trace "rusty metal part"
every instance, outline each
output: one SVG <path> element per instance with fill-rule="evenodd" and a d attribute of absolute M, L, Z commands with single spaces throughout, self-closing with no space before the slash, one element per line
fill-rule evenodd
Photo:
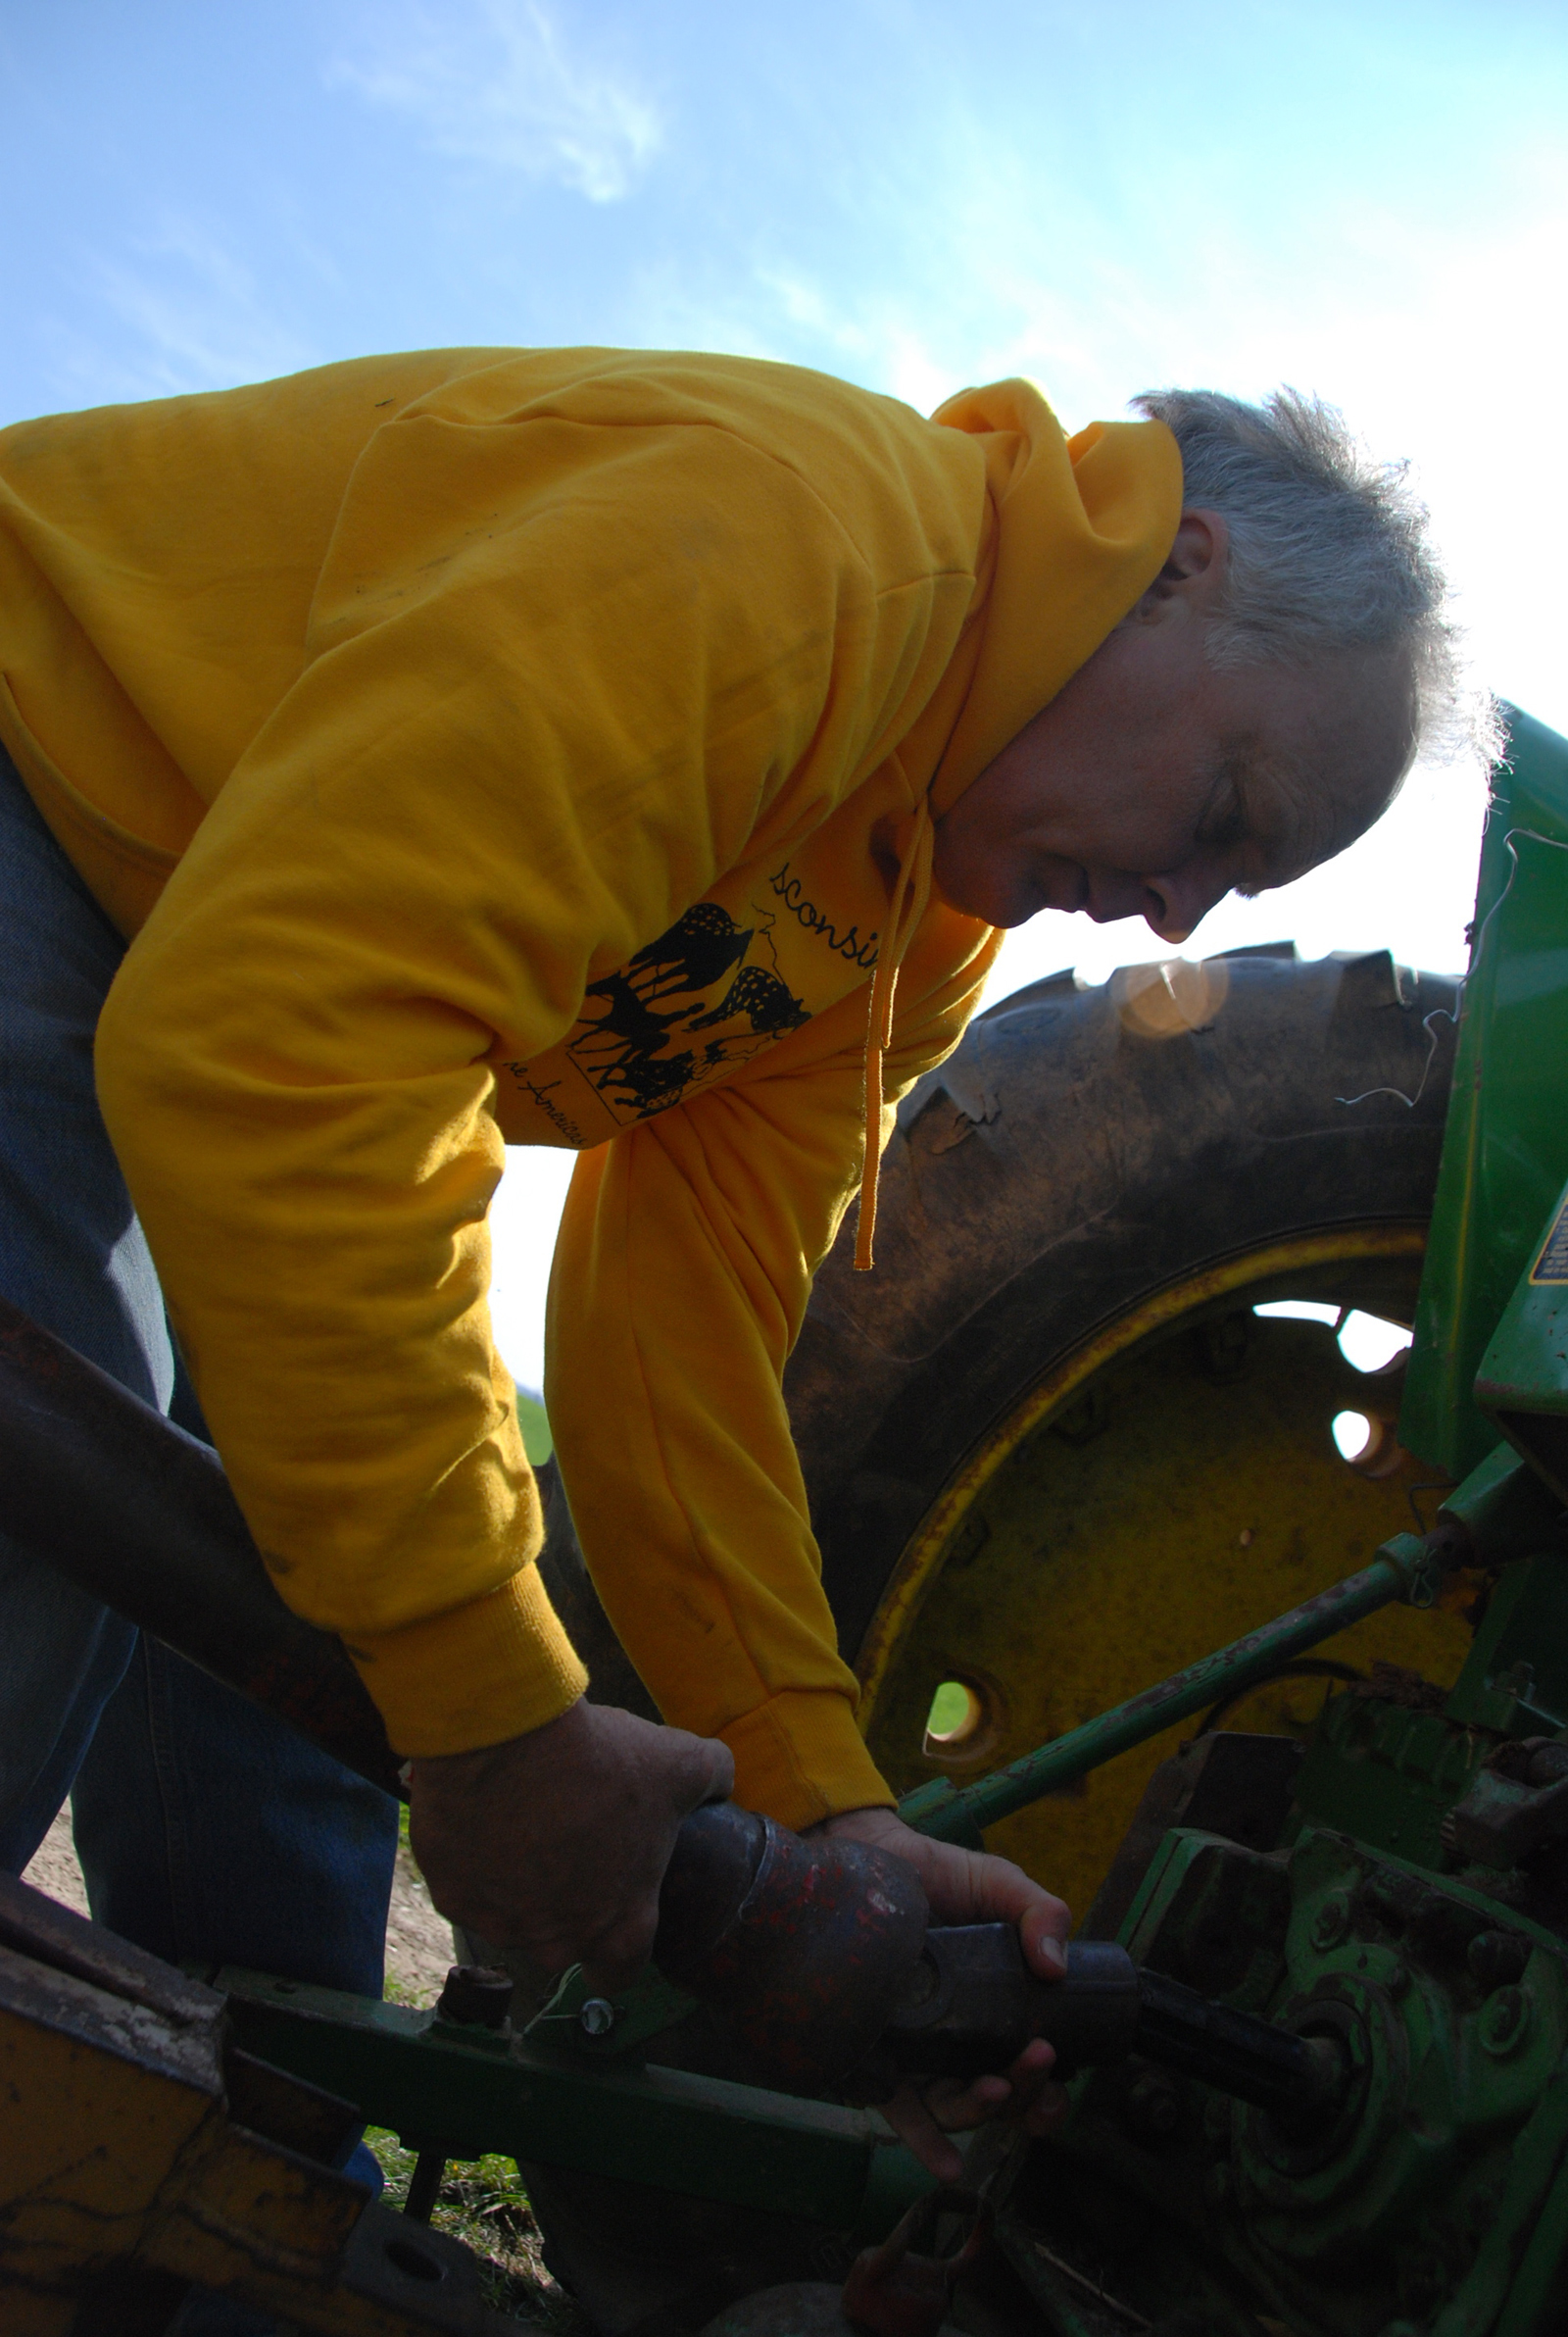
<path fill-rule="evenodd" d="M 6 1529 L 89 1594 L 291 1723 L 353 1769 L 389 1792 L 399 1793 L 398 1765 L 379 1714 L 337 1638 L 294 1615 L 278 1594 L 241 1515 L 217 1456 L 14 1307 L 0 1300 L 0 1463 Z"/>
<path fill-rule="evenodd" d="M 500 2031 L 507 2019 L 514 1987 L 513 1975 L 504 1967 L 482 1964 L 455 1964 L 450 1967 L 436 2006 L 437 2016 L 455 2023 L 478 2025 Z"/>
<path fill-rule="evenodd" d="M 869 1846 L 832 1838 L 806 1843 L 769 1820 L 722 1803 L 695 1812 L 683 1824 L 662 1888 L 654 1959 L 662 1974 L 715 2011 L 773 2080 L 808 2091 L 842 2074 L 866 2053 L 916 1964 L 927 1931 L 930 1912 L 912 1867 Z"/>
<path fill-rule="evenodd" d="M 844 2316 L 856 2327 L 878 2337 L 937 2337 L 948 2317 L 958 2282 L 977 2265 L 991 2242 L 992 2213 L 988 2204 L 971 2192 L 943 2187 L 912 2207 L 886 2240 L 858 2255 L 843 2286 Z M 914 2244 L 934 2237 L 944 2216 L 963 2216 L 968 2226 L 957 2249 L 944 2258 L 919 2254 Z"/>
<path fill-rule="evenodd" d="M 324 2337 L 500 2337 L 518 2326 L 484 2307 L 477 2263 L 456 2241 L 411 2228 L 315 2154 L 339 2142 L 353 2109 L 229 2048 L 224 1998 L 6 1876 L 0 1876 L 0 2322 L 9 2337 L 78 2337 L 87 2330 L 162 2327 L 193 2284 Z"/>

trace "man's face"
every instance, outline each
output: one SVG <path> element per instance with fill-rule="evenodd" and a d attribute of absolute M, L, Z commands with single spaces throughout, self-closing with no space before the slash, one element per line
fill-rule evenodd
<path fill-rule="evenodd" d="M 1414 741 L 1413 694 L 1405 661 L 1384 655 L 1337 658 L 1310 669 L 1272 665 L 1216 671 L 1204 653 L 1205 627 L 1223 593 L 1225 523 L 1215 514 L 1186 513 L 1167 567 L 1132 617 L 979 776 L 936 826 L 935 882 L 949 904 L 996 925 L 1018 925 L 1045 908 L 1085 912 L 1101 922 L 1142 914 L 1162 940 L 1180 942 L 1231 889 L 1250 894 L 1289 881 L 1345 847 L 1379 815 L 1407 765 Z"/>

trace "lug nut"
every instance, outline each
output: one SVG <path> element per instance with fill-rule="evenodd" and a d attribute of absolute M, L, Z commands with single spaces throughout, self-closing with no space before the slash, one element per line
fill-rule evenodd
<path fill-rule="evenodd" d="M 1176 2090 L 1169 2080 L 1153 2070 L 1146 2070 L 1139 2075 L 1129 2089 L 1124 2102 L 1124 2121 L 1135 2138 L 1147 2144 L 1156 2144 L 1170 2137 L 1180 2121 L 1181 2106 Z"/>
<path fill-rule="evenodd" d="M 1511 1986 L 1522 1977 L 1531 1952 L 1530 1943 L 1519 1934 L 1490 1928 L 1479 1933 L 1470 1941 L 1467 1951 L 1467 1961 L 1470 1971 L 1481 1987 L 1488 1991 Z"/>
<path fill-rule="evenodd" d="M 1331 1949 L 1344 1938 L 1350 1925 L 1350 1911 L 1348 1901 L 1345 1894 L 1336 1892 L 1329 1895 L 1319 1907 L 1312 1921 L 1311 1938 L 1313 1946 L 1322 1952 Z"/>
<path fill-rule="evenodd" d="M 1479 2024 L 1479 2040 L 1484 2050 L 1498 2059 L 1507 2056 L 1522 2042 L 1530 2026 L 1533 2013 L 1533 2003 L 1529 1990 L 1517 1987 L 1505 1987 L 1494 1992 L 1483 2010 Z"/>

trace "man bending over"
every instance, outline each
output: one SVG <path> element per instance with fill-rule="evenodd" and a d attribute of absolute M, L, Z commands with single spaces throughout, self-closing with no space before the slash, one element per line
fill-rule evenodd
<path fill-rule="evenodd" d="M 780 1387 L 816 1267 L 855 1205 L 859 1265 L 873 1268 L 877 1156 L 899 1097 L 958 1042 L 1005 929 L 1050 905 L 1185 936 L 1227 891 L 1282 884 L 1343 848 L 1380 815 L 1452 688 L 1442 582 L 1397 476 L 1366 468 L 1326 409 L 1170 392 L 1070 438 L 1025 382 L 963 393 L 935 416 L 794 368 L 696 355 L 483 350 L 368 359 L 247 389 L 29 423 L 0 434 L 0 698 L 8 919 L 28 940 L 5 959 L 12 1098 L 0 1143 L 2 1287 L 143 1392 L 168 1402 L 173 1366 L 162 1302 L 238 1499 L 286 1601 L 344 1639 L 412 1771 L 414 1842 L 442 1912 L 550 1969 L 582 1960 L 612 1986 L 645 1957 L 674 1827 L 702 1799 L 728 1791 L 790 1826 L 854 1834 L 911 1861 L 941 1920 L 1014 1919 L 1038 1971 L 1059 1970 L 1068 1911 L 1016 1867 L 907 1832 L 856 1728 L 856 1681 L 838 1654 Z M 256 1825 L 232 1828 L 246 1905 L 221 1941 L 125 1879 L 139 1833 L 115 1804 L 152 1773 L 123 1748 L 158 1741 L 193 1806 L 221 1724 L 211 1701 L 175 1724 L 148 1689 L 122 1711 L 130 1640 L 11 1544 L 0 1578 L 10 1655 L 0 1731 L 6 1856 L 22 1865 L 77 1772 L 97 1910 L 162 1951 L 280 1965 L 255 1932 L 314 1888 L 385 1911 L 386 1815 L 352 1819 L 369 1845 L 351 1873 L 338 1849 L 351 1787 L 254 1749 Z M 540 1509 L 487 1316 L 488 1209 L 510 1142 L 577 1152 L 552 1280 L 548 1406 L 575 1522 L 606 1610 L 670 1725 L 597 1707 L 539 1581 Z M 951 2124 L 1039 2100 L 1044 2049 L 945 2107 Z M 906 2128 L 939 2168 L 949 2148 L 922 2112 Z M 93 1771 L 93 1732 L 113 1718 L 121 1751 Z"/>

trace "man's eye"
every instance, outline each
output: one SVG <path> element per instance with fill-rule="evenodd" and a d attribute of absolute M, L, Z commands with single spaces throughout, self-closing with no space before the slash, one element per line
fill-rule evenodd
<path fill-rule="evenodd" d="M 1223 852 L 1240 847 L 1248 839 L 1248 825 L 1245 812 L 1239 800 L 1232 796 L 1227 802 L 1205 817 L 1198 832 L 1198 841 L 1207 850 Z"/>

